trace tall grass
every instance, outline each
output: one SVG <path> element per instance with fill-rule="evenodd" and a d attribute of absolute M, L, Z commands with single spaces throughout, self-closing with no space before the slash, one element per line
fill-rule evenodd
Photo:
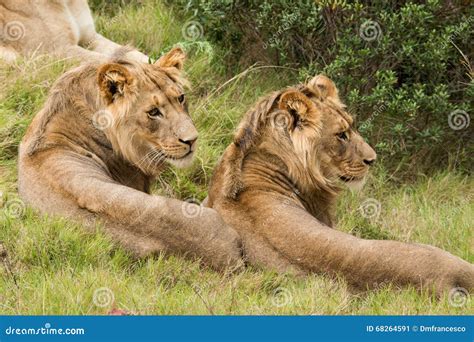
<path fill-rule="evenodd" d="M 98 226 L 97 232 L 86 232 L 79 226 L 61 218 L 42 216 L 29 209 L 22 217 L 14 218 L 0 211 L 0 314 L 104 314 L 115 308 L 141 314 L 474 314 L 472 301 L 460 307 L 451 306 L 447 298 L 436 299 L 409 288 L 401 290 L 389 287 L 367 293 L 352 293 L 344 281 L 320 276 L 297 278 L 251 268 L 234 275 L 221 274 L 202 267 L 196 262 L 173 257 L 159 257 L 137 260 L 111 242 Z M 220 60 L 220 51 L 205 41 L 191 42 L 182 38 L 181 27 L 187 18 L 180 18 L 160 1 L 145 1 L 143 6 L 124 5 L 111 12 L 97 3 L 97 28 L 106 36 L 121 43 L 132 42 L 155 58 L 175 44 L 181 44 L 188 51 L 189 59 L 186 68 L 194 87 L 189 92 L 192 116 L 200 132 L 200 146 L 196 162 L 190 169 L 182 171 L 170 170 L 164 173 L 153 188 L 155 193 L 184 198 L 204 198 L 213 166 L 230 140 L 234 128 L 245 111 L 263 94 L 295 82 L 297 75 L 293 70 L 256 66 L 230 78 L 224 74 Z M 474 219 L 474 185 L 472 179 L 448 171 L 431 178 L 420 178 L 412 184 L 398 184 L 380 165 L 371 176 L 368 186 L 360 193 L 346 192 L 338 205 L 339 229 L 365 238 L 390 239 L 428 243 L 444 249 L 474 263 L 472 223 Z M 36 57 L 10 66 L 0 65 L 0 189 L 3 194 L 1 203 L 16 197 L 16 156 L 18 144 L 29 122 L 42 105 L 54 80 L 71 66 L 73 62 L 55 61 L 46 57 Z M 364 219 L 359 208 L 369 197 L 381 203 L 380 215 Z M 110 301 L 103 307 L 97 301 L 97 292 L 107 287 Z"/>

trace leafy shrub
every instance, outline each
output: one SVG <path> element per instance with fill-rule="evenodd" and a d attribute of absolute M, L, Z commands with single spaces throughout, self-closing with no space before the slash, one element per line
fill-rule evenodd
<path fill-rule="evenodd" d="M 474 150 L 472 142 L 472 125 L 467 125 L 473 112 L 474 72 L 471 62 L 473 55 L 472 43 L 473 39 L 474 7 L 467 2 L 448 2 L 429 0 L 422 4 L 403 1 L 351 2 L 342 0 L 300 1 L 286 0 L 237 1 L 228 0 L 176 0 L 184 14 L 200 22 L 204 26 L 205 38 L 220 45 L 227 54 L 226 61 L 230 70 L 258 62 L 297 66 L 301 80 L 323 72 L 335 80 L 351 112 L 356 115 L 360 130 L 376 148 L 385 164 L 401 170 L 428 169 L 451 166 L 469 170 L 472 166 L 469 156 Z"/>

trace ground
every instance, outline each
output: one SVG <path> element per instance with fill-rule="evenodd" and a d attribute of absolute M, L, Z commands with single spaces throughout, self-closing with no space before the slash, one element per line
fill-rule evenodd
<path fill-rule="evenodd" d="M 115 245 L 98 229 L 93 234 L 63 219 L 40 216 L 17 200 L 17 147 L 26 128 L 34 115 L 41 107 L 53 82 L 75 62 L 58 61 L 45 57 L 33 57 L 11 66 L 0 65 L 0 189 L 2 193 L 0 209 L 0 314 L 105 314 L 117 309 L 136 314 L 387 314 L 474 314 L 473 300 L 446 297 L 437 299 L 409 288 L 403 290 L 387 287 L 366 293 L 352 293 L 343 280 L 332 280 L 320 275 L 300 278 L 252 269 L 233 275 L 217 273 L 194 262 L 172 257 L 159 257 L 137 260 Z M 196 26 L 190 31 L 188 18 L 182 18 L 158 1 L 148 1 L 140 8 L 125 7 L 114 12 L 96 13 L 97 29 L 107 37 L 122 43 L 132 42 L 155 58 L 175 44 L 180 44 L 191 54 L 186 69 L 194 87 L 189 92 L 191 114 L 200 132 L 200 146 L 196 163 L 187 171 L 167 171 L 154 186 L 154 193 L 188 199 L 202 200 L 214 165 L 231 138 L 233 130 L 246 109 L 265 93 L 296 82 L 297 72 L 292 69 L 256 66 L 230 76 L 223 71 L 218 50 L 206 42 L 195 40 Z M 399 240 L 431 244 L 444 249 L 474 263 L 474 180 L 450 169 L 430 176 L 419 175 L 410 180 L 399 180 L 396 171 L 389 172 L 384 167 L 384 155 L 373 172 L 365 189 L 358 193 L 346 192 L 338 205 L 338 229 L 366 238 Z"/>

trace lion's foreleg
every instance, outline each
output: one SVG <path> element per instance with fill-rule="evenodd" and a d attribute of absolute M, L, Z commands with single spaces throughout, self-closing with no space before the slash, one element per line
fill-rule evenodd
<path fill-rule="evenodd" d="M 128 234 L 120 234 L 120 229 L 128 231 L 133 246 L 133 235 L 139 237 L 141 243 L 149 239 L 150 245 L 169 253 L 180 254 L 187 254 L 193 257 L 202 258 L 206 263 L 218 268 L 229 266 L 234 267 L 241 264 L 240 240 L 237 233 L 224 224 L 222 220 L 215 210 L 159 196 L 153 196 L 122 185 L 112 180 L 102 168 L 89 159 L 72 153 L 61 152 L 47 158 L 42 165 L 42 174 L 49 175 L 47 181 L 55 190 L 72 199 L 82 208 L 97 214 L 99 218 L 106 222 L 106 227 L 113 230 L 112 235 L 123 236 Z"/>
<path fill-rule="evenodd" d="M 92 61 L 90 60 L 105 61 L 107 58 L 107 56 L 94 51 L 88 50 L 82 47 L 75 45 L 71 45 L 60 48 L 53 53 L 60 58 L 68 59 L 72 59 L 76 58 L 82 61 Z"/>
<path fill-rule="evenodd" d="M 80 35 L 78 45 L 83 48 L 89 50 L 107 57 L 111 57 L 117 49 L 118 49 L 122 46 L 104 37 L 96 31 L 94 21 L 86 0 L 76 0 L 69 3 L 70 10 L 74 17 L 76 23 L 79 27 Z M 140 62 L 147 63 L 148 61 L 148 57 L 136 50 L 128 52 L 128 56 Z"/>
<path fill-rule="evenodd" d="M 112 41 L 97 33 L 96 33 L 91 40 L 90 39 L 85 47 L 86 47 L 94 51 L 108 56 L 112 56 L 116 50 L 122 46 Z M 135 49 L 130 51 L 127 55 L 137 61 L 144 63 L 148 63 L 148 56 L 142 53 Z"/>
<path fill-rule="evenodd" d="M 438 293 L 456 287 L 463 287 L 469 290 L 474 290 L 474 266 L 467 262 L 435 247 L 391 241 L 365 240 L 324 226 L 302 209 L 277 202 L 271 199 L 259 198 L 260 203 L 267 203 L 258 216 L 267 219 L 266 229 L 262 229 L 263 225 L 259 221 L 256 227 L 269 243 L 287 258 L 297 265 L 313 272 L 341 274 L 351 283 L 360 287 L 371 288 L 387 282 L 403 285 L 411 284 L 419 288 L 433 289 Z"/>

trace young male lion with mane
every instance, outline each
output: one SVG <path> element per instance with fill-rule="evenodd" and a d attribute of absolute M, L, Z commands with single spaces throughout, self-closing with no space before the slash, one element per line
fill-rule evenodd
<path fill-rule="evenodd" d="M 8 62 L 12 62 L 21 55 L 27 56 L 38 52 L 56 55 L 62 58 L 79 58 L 83 60 L 98 59 L 103 59 L 112 55 L 120 46 L 96 32 L 93 19 L 88 5 L 87 0 L 0 0 L 0 58 Z M 128 56 L 142 62 L 147 62 L 149 57 L 135 50 L 128 51 Z"/>
<path fill-rule="evenodd" d="M 333 224 L 332 212 L 339 189 L 337 183 L 360 186 L 376 156 L 375 152 L 362 138 L 353 127 L 353 121 L 338 96 L 338 91 L 333 82 L 324 76 L 317 76 L 307 84 L 273 93 L 260 100 L 244 117 L 235 135 L 233 142 L 226 150 L 213 175 L 207 205 L 218 210 L 225 222 L 238 231 L 243 240 L 244 252 L 248 262 L 283 272 L 305 273 L 309 272 L 344 276 L 350 284 L 363 289 L 375 287 L 383 283 L 390 282 L 400 285 L 412 285 L 418 288 L 432 290 L 439 294 L 447 290 L 463 288 L 469 291 L 474 290 L 474 265 L 435 247 L 419 244 L 361 239 L 332 228 Z"/>
<path fill-rule="evenodd" d="M 66 73 L 55 83 L 43 108 L 33 119 L 20 146 L 19 157 L 19 194 L 25 202 L 44 213 L 64 216 L 90 224 L 99 221 L 103 223 L 107 232 L 124 246 L 139 255 L 161 252 L 184 254 L 199 258 L 215 268 L 237 267 L 241 264 L 240 243 L 236 232 L 227 227 L 215 210 L 207 208 L 198 209 L 199 215 L 186 216 L 182 206 L 196 206 L 176 200 L 148 194 L 150 182 L 170 164 L 179 167 L 190 165 L 196 148 L 197 132 L 189 116 L 184 91 L 187 82 L 182 73 L 185 54 L 180 48 L 174 48 L 154 64 L 141 63 L 125 58 L 128 49 L 121 49 L 108 63 L 95 62 L 78 67 Z"/>

